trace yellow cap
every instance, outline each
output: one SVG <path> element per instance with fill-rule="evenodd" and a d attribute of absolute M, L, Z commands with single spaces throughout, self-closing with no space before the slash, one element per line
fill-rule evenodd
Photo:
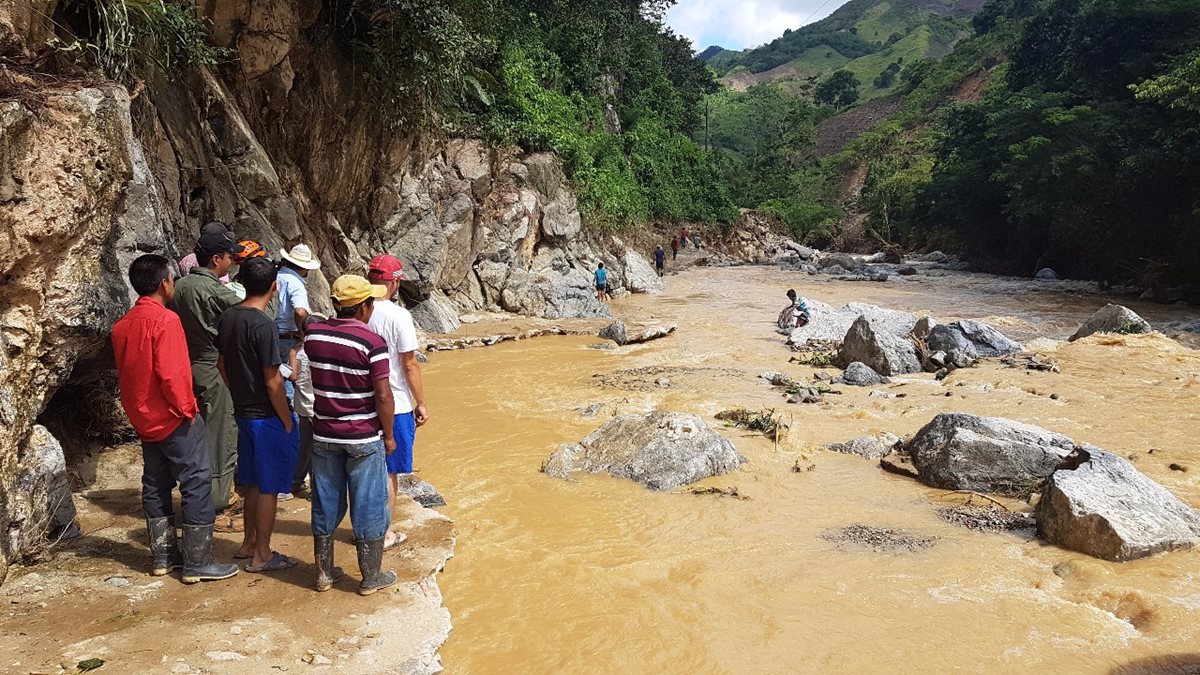
<path fill-rule="evenodd" d="M 341 307 L 346 308 L 358 305 L 370 298 L 383 298 L 387 296 L 387 288 L 381 285 L 371 284 L 366 278 L 356 275 L 342 275 L 333 282 L 331 292 L 333 297 Z"/>

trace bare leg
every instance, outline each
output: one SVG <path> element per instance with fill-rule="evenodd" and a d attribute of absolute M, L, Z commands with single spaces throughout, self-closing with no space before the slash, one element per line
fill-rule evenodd
<path fill-rule="evenodd" d="M 243 496 L 244 506 L 243 520 L 244 524 L 244 534 L 243 541 L 235 555 L 239 557 L 249 557 L 255 553 L 256 547 L 257 522 L 256 518 L 257 506 L 260 494 L 257 487 L 247 487 Z"/>
<path fill-rule="evenodd" d="M 388 506 L 389 522 L 394 514 L 394 510 L 398 488 L 398 474 L 389 474 L 387 482 L 388 490 Z M 385 537 L 385 547 L 392 545 L 397 537 L 390 527 Z"/>
<path fill-rule="evenodd" d="M 256 504 L 253 519 L 256 538 L 252 563 L 256 567 L 260 567 L 270 561 L 272 557 L 271 546 L 271 538 L 276 519 L 277 509 L 277 494 L 261 494 L 256 491 Z M 247 514 L 247 531 L 249 531 L 249 514 Z"/>

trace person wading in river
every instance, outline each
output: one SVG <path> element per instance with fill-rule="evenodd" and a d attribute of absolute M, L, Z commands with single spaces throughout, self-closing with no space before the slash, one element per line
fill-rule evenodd
<path fill-rule="evenodd" d="M 218 324 L 219 371 L 231 391 L 238 432 L 236 483 L 243 489 L 245 504 L 245 535 L 234 559 L 247 559 L 245 571 L 253 573 L 278 571 L 294 566 L 299 561 L 271 550 L 270 543 L 276 519 L 278 493 L 289 491 L 297 460 L 299 441 L 298 421 L 286 401 L 276 327 L 266 313 L 267 304 L 276 292 L 275 268 L 265 257 L 247 261 L 237 277 L 246 289 L 246 299 L 223 313 Z"/>
<path fill-rule="evenodd" d="M 390 527 L 388 499 L 386 455 L 396 450 L 393 421 L 394 410 L 387 344 L 368 327 L 376 299 L 387 297 L 387 288 L 355 275 L 343 275 L 334 282 L 331 289 L 338 317 L 322 323 L 309 323 L 303 344 L 310 363 L 314 392 L 314 442 L 312 452 L 311 519 L 317 568 L 316 591 L 327 591 L 343 574 L 333 563 L 333 533 L 345 515 L 347 494 L 362 580 L 358 592 L 365 596 L 396 583 L 396 574 L 381 571 L 385 537 Z"/>
<path fill-rule="evenodd" d="M 596 290 L 596 297 L 598 301 L 603 302 L 609 299 L 607 281 L 607 272 L 603 262 L 600 262 L 594 273 Z"/>
<path fill-rule="evenodd" d="M 212 475 L 212 499 L 218 515 L 217 531 L 241 531 L 231 504 L 236 463 L 237 430 L 230 394 L 217 369 L 218 351 L 216 346 L 217 324 L 222 312 L 241 301 L 237 294 L 218 280 L 227 275 L 234 262 L 234 255 L 242 252 L 243 248 L 234 242 L 232 234 L 209 231 L 201 236 L 196 246 L 196 256 L 203 264 L 192 268 L 176 285 L 175 292 L 168 305 L 179 316 L 186 338 L 192 366 L 193 383 L 201 414 L 205 421 Z"/>
<path fill-rule="evenodd" d="M 425 424 L 428 420 L 420 368 L 416 355 L 419 346 L 413 320 L 407 309 L 391 301 L 397 292 L 403 277 L 403 265 L 393 256 L 381 253 L 370 262 L 368 280 L 387 288 L 387 296 L 376 301 L 368 326 L 384 339 L 388 348 L 391 388 L 394 401 L 393 435 L 397 445 L 396 451 L 386 455 L 389 514 L 394 510 L 400 474 L 411 474 L 413 470 L 413 453 L 416 428 Z M 403 542 L 408 536 L 389 530 L 384 545 L 385 550 Z"/>
<path fill-rule="evenodd" d="M 215 514 L 211 493 L 211 469 L 205 437 L 205 427 L 192 387 L 192 374 L 184 332 L 178 316 L 165 308 L 176 288 L 168 259 L 151 254 L 138 257 L 129 268 L 129 282 L 139 296 L 137 303 L 113 326 L 112 337 L 122 405 L 141 441 L 143 458 L 142 503 L 147 523 L 152 561 L 151 575 L 162 576 L 181 566 L 183 583 L 229 578 L 239 572 L 236 565 L 214 563 L 211 555 Z M 181 551 L 174 522 L 172 491 L 178 482 L 183 514 L 183 543 Z"/>
<path fill-rule="evenodd" d="M 657 245 L 654 253 L 655 265 L 656 271 L 659 277 L 663 277 L 665 266 L 665 252 L 661 245 Z"/>

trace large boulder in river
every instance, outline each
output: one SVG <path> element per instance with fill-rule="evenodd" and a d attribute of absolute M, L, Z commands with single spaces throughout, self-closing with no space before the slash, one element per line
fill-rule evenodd
<path fill-rule="evenodd" d="M 930 352 L 943 351 L 954 361 L 960 355 L 970 360 L 986 357 L 993 357 L 1021 351 L 1022 345 L 1008 338 L 994 328 L 980 321 L 965 319 L 948 324 L 936 325 L 930 331 L 927 340 Z"/>
<path fill-rule="evenodd" d="M 913 342 L 905 337 L 878 331 L 873 326 L 871 320 L 864 316 L 854 322 L 844 337 L 838 354 L 839 362 L 847 364 L 860 362 L 882 375 L 887 376 L 918 372 L 922 370 Z"/>
<path fill-rule="evenodd" d="M 745 460 L 730 442 L 705 424 L 697 416 L 683 413 L 656 412 L 643 416 L 624 416 L 613 419 L 576 444 L 562 445 L 544 461 L 541 470 L 549 475 L 567 480 L 572 472 L 583 471 L 591 473 L 606 472 L 616 477 L 630 479 L 655 490 L 670 490 L 711 476 L 734 472 Z"/>
<path fill-rule="evenodd" d="M 1049 479 L 1036 510 L 1038 533 L 1049 542 L 1110 561 L 1129 561 L 1169 550 L 1193 547 L 1200 539 L 1200 518 L 1195 509 L 1179 500 L 1165 488 L 1142 474 L 1126 460 L 1096 447 L 1080 446 Z"/>
<path fill-rule="evenodd" d="M 1107 333 L 1130 334 L 1147 333 L 1152 330 L 1151 325 L 1133 311 L 1123 306 L 1110 303 L 1095 313 L 1070 337 L 1069 342 L 1097 333 Z"/>
<path fill-rule="evenodd" d="M 908 445 L 908 451 L 923 483 L 936 487 L 1012 495 L 1026 494 L 1053 473 L 1058 465 L 1076 447 L 1071 438 L 1038 427 L 1002 418 L 984 417 L 962 413 L 941 413 L 915 435 Z"/>
<path fill-rule="evenodd" d="M 663 282 L 649 261 L 633 250 L 627 250 L 624 256 L 624 263 L 625 281 L 630 292 L 637 293 L 657 294 L 663 291 Z"/>
<path fill-rule="evenodd" d="M 912 313 L 884 308 L 864 303 L 851 302 L 838 309 L 817 300 L 808 299 L 808 304 L 810 309 L 811 319 L 807 325 L 790 331 L 788 341 L 789 345 L 802 348 L 817 345 L 841 342 L 853 323 L 861 317 L 868 317 L 875 332 L 898 336 L 908 335 L 916 320 L 916 316 Z"/>

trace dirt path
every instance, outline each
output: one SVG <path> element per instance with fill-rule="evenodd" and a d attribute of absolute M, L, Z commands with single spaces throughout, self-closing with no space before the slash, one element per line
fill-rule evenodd
<path fill-rule="evenodd" d="M 318 667 L 327 672 L 432 672 L 441 668 L 437 650 L 449 634 L 450 620 L 435 579 L 453 553 L 456 535 L 451 520 L 404 497 L 392 526 L 409 533 L 409 541 L 385 558 L 385 567 L 398 572 L 399 584 L 366 599 L 355 594 L 359 577 L 348 520 L 337 532 L 335 558 L 348 574 L 332 591 L 318 595 L 311 586 L 315 573 L 309 524 L 309 502 L 301 498 L 282 503 L 273 548 L 301 559 L 297 567 L 271 576 L 242 573 L 226 581 L 183 586 L 176 575 L 151 578 L 139 497 L 140 453 L 135 445 L 104 451 L 94 485 L 76 497 L 81 525 L 88 536 L 60 551 L 51 563 L 14 569 L 0 593 L 4 613 L 0 617 L 0 673 L 76 673 L 81 660 L 102 659 L 101 673 L 276 673 Z M 214 550 L 219 561 L 229 561 L 241 535 L 220 534 Z"/>

